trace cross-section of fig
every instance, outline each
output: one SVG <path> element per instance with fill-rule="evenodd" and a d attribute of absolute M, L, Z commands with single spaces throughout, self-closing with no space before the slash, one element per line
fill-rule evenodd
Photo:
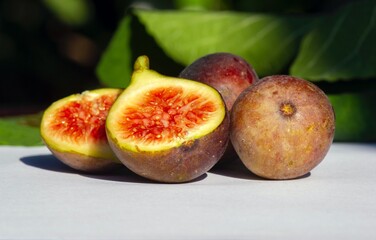
<path fill-rule="evenodd" d="M 149 59 L 145 56 L 140 56 L 135 63 L 135 67 L 130 84 L 119 97 L 112 107 L 107 117 L 106 128 L 110 145 L 119 159 L 132 171 L 146 178 L 162 182 L 184 182 L 192 180 L 202 175 L 215 165 L 223 154 L 229 139 L 229 118 L 225 104 L 219 92 L 210 86 L 194 81 L 178 78 L 167 77 L 149 69 Z"/>
<path fill-rule="evenodd" d="M 88 172 L 102 172 L 117 167 L 122 166 L 121 162 L 115 156 L 108 144 L 105 128 L 105 123 L 108 112 L 110 108 L 122 90 L 118 89 L 98 89 L 96 90 L 86 91 L 80 94 L 74 94 L 57 101 L 48 107 L 44 113 L 41 123 L 41 136 L 46 145 L 57 158 L 67 165 L 77 170 Z"/>

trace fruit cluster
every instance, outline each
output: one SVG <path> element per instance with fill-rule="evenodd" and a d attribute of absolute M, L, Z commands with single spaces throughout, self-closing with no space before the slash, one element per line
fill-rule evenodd
<path fill-rule="evenodd" d="M 161 182 L 185 182 L 195 179 L 209 170 L 222 159 L 229 161 L 238 156 L 246 167 L 256 175 L 269 179 L 289 179 L 299 177 L 309 172 L 323 160 L 332 143 L 335 129 L 335 118 L 334 111 L 327 97 L 320 89 L 310 82 L 293 76 L 281 75 L 270 76 L 259 79 L 253 67 L 240 57 L 229 53 L 215 53 L 201 57 L 184 69 L 177 78 L 165 76 L 149 69 L 149 59 L 145 56 L 141 56 L 136 60 L 130 85 L 125 89 L 101 89 L 88 91 L 61 99 L 51 105 L 44 113 L 41 124 L 41 135 L 46 145 L 56 157 L 69 166 L 80 171 L 93 172 L 100 172 L 124 165 L 137 174 L 146 178 Z"/>

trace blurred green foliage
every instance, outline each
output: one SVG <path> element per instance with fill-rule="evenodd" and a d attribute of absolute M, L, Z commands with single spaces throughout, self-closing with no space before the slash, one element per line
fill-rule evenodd
<path fill-rule="evenodd" d="M 244 57 L 255 66 L 261 76 L 272 74 L 294 74 L 312 80 L 327 92 L 337 109 L 337 140 L 348 141 L 376 141 L 376 128 L 373 122 L 375 107 L 375 52 L 376 7 L 374 0 L 284 0 L 171 0 L 114 0 L 110 1 L 92 0 L 0 0 L 0 116 L 20 114 L 38 113 L 54 101 L 70 94 L 104 86 L 125 87 L 130 76 L 134 59 L 139 55 L 148 54 L 153 68 L 167 75 L 175 75 L 186 65 L 201 55 L 215 51 L 231 51 Z M 25 145 L 41 144 L 39 137 L 34 139 L 38 125 L 31 125 L 19 118 L 0 119 L 0 144 Z M 233 30 L 239 37 L 237 43 L 228 36 L 221 40 L 217 34 L 228 32 L 238 20 L 247 26 L 247 19 L 255 16 L 262 16 L 261 25 Z M 340 33 L 327 41 L 326 37 L 337 25 L 340 18 L 346 14 L 341 12 L 350 12 L 344 19 Z M 23 125 L 15 133 L 16 137 L 9 136 L 10 142 L 5 139 L 13 131 L 4 131 L 10 126 Z M 207 35 L 213 28 L 215 33 L 211 37 L 215 44 L 207 45 Z M 339 59 L 345 60 L 332 68 L 325 63 Z M 267 38 L 260 37 L 265 31 L 264 23 L 267 29 L 274 29 Z M 312 67 L 304 65 L 313 58 L 320 65 Z M 353 11 L 359 3 L 366 3 L 366 9 Z M 238 48 L 243 44 L 253 42 L 254 47 Z M 320 53 L 316 48 L 325 44 L 329 45 Z M 288 37 L 283 47 L 278 47 L 284 36 Z M 27 143 L 17 140 L 22 138 L 22 134 L 26 135 Z M 228 20 L 215 20 L 218 15 Z M 209 24 L 202 24 L 209 15 Z M 335 55 L 327 50 L 334 49 Z M 170 40 L 175 36 L 175 42 Z"/>
<path fill-rule="evenodd" d="M 43 109 L 51 102 L 72 93 L 99 86 L 100 84 L 94 72 L 95 68 L 100 57 L 129 6 L 147 9 L 196 10 L 250 12 L 275 12 L 283 14 L 320 14 L 335 10 L 347 1 L 333 0 L 310 0 L 306 1 L 292 0 L 269 0 L 265 1 L 251 0 L 143 0 L 113 0 L 107 1 L 93 0 L 0 0 L 0 78 L 1 82 L 0 95 L 0 116 L 19 113 L 32 112 Z"/>
<path fill-rule="evenodd" d="M 86 24 L 90 19 L 92 12 L 90 2 L 87 0 L 63 0 L 65 1 L 57 0 L 44 0 L 45 5 L 50 9 L 59 20 L 66 23 L 70 25 L 74 25 L 78 26 Z"/>

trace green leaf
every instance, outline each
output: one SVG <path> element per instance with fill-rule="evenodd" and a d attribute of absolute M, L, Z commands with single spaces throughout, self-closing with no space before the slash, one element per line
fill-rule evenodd
<path fill-rule="evenodd" d="M 103 84 L 109 87 L 120 88 L 129 85 L 132 68 L 130 46 L 130 22 L 131 18 L 128 16 L 123 19 L 120 23 L 118 27 L 116 32 L 112 38 L 109 45 L 101 58 L 96 70 L 98 76 L 102 84 Z"/>
<path fill-rule="evenodd" d="M 358 78 L 370 78 L 376 76 L 376 49 L 375 45 L 376 41 L 376 1 L 359 1 L 345 6 L 337 12 L 322 19 L 318 25 L 309 32 L 303 41 L 301 49 L 297 58 L 291 68 L 290 73 L 310 80 L 320 80 L 335 81 L 340 79 L 347 80 Z"/>
<path fill-rule="evenodd" d="M 41 114 L 34 115 L 30 115 L 18 117 L 10 118 L 0 118 L 0 145 L 12 145 L 35 146 L 42 145 L 43 143 L 40 136 L 39 126 L 40 122 Z"/>
<path fill-rule="evenodd" d="M 324 81 L 316 83 L 328 96 L 335 111 L 336 119 L 336 131 L 334 141 L 376 141 L 376 126 L 375 122 L 376 114 L 376 81 L 369 79 L 371 80 L 355 81 L 344 81 L 330 82 Z"/>
<path fill-rule="evenodd" d="M 183 65 L 188 65 L 198 58 L 204 55 L 215 52 L 230 52 L 241 56 L 254 66 L 260 76 L 273 74 L 281 72 L 291 62 L 297 51 L 300 39 L 310 26 L 311 20 L 307 18 L 289 17 L 275 15 L 257 14 L 248 14 L 222 11 L 218 12 L 160 11 L 149 11 L 135 10 L 135 14 L 145 27 L 147 32 L 154 38 L 158 44 L 166 53 L 170 57 Z"/>
<path fill-rule="evenodd" d="M 221 10 L 228 9 L 229 5 L 227 1 L 225 0 L 174 0 L 177 9 L 192 10 L 198 11 L 209 10 Z"/>
<path fill-rule="evenodd" d="M 335 141 L 376 141 L 376 126 L 374 122 L 376 115 L 376 91 L 363 93 L 356 92 L 352 93 L 334 94 L 330 94 L 329 98 L 335 110 L 336 116 L 336 128 Z"/>
<path fill-rule="evenodd" d="M 97 67 L 97 75 L 103 84 L 110 87 L 127 87 L 133 68 L 133 63 L 139 55 L 148 55 L 151 60 L 151 68 L 166 75 L 178 75 L 183 68 L 204 55 L 215 52 L 230 52 L 243 57 L 255 68 L 259 76 L 275 74 L 285 70 L 296 55 L 301 38 L 310 27 L 312 18 L 288 17 L 275 15 L 249 14 L 221 11 L 217 12 L 191 11 L 159 11 L 133 10 L 122 20 L 101 59 Z"/>

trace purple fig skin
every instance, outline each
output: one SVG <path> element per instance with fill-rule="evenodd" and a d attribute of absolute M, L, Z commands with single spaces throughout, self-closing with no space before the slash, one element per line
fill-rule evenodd
<path fill-rule="evenodd" d="M 219 126 L 211 133 L 193 141 L 186 142 L 180 146 L 170 149 L 152 152 L 135 152 L 123 149 L 118 145 L 109 137 L 109 143 L 114 152 L 124 165 L 131 170 L 139 175 L 151 180 L 168 183 L 179 183 L 191 181 L 201 176 L 211 169 L 219 160 L 223 154 L 229 141 L 229 132 L 230 122 L 229 115 L 227 114 Z"/>
<path fill-rule="evenodd" d="M 110 171 L 118 168 L 125 167 L 119 162 L 114 162 L 113 160 L 101 158 L 97 158 L 77 153 L 64 152 L 60 152 L 52 148 L 48 147 L 55 157 L 68 166 L 76 170 L 89 173 L 101 173 Z"/>
<path fill-rule="evenodd" d="M 258 176 L 269 179 L 291 179 L 300 177 L 308 173 L 324 159 L 333 141 L 335 130 L 335 114 L 333 108 L 324 92 L 312 83 L 299 78 L 283 75 L 276 75 L 263 78 L 245 90 L 236 101 L 231 112 L 231 141 L 241 160 L 248 169 Z"/>
<path fill-rule="evenodd" d="M 207 84 L 217 89 L 224 99 L 227 109 L 230 111 L 235 101 L 242 91 L 250 85 L 258 80 L 257 74 L 253 67 L 245 60 L 239 56 L 230 53 L 220 52 L 218 53 L 208 54 L 198 59 L 188 66 L 180 73 L 179 77 L 193 80 Z"/>

